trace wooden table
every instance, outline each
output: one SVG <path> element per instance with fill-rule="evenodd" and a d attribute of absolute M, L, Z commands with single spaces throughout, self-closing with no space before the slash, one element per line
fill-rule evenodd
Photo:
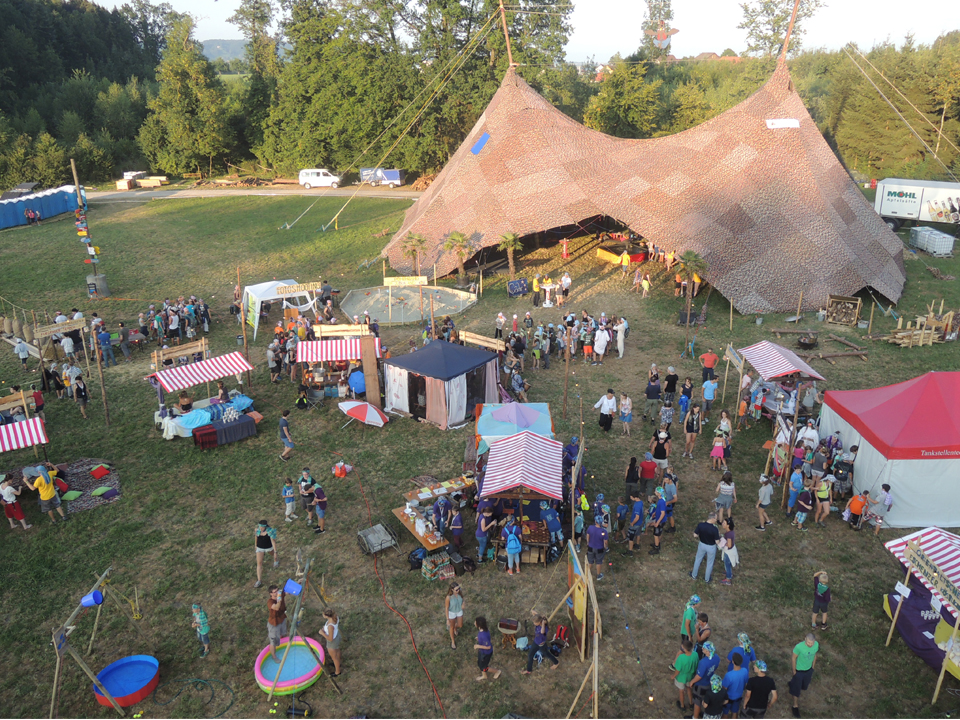
<path fill-rule="evenodd" d="M 420 543 L 429 552 L 435 551 L 446 547 L 448 543 L 446 539 L 443 539 L 439 542 L 435 542 L 430 538 L 424 537 L 419 535 L 416 530 L 415 523 L 417 517 L 422 518 L 422 513 L 418 511 L 415 518 L 409 517 L 405 512 L 406 506 L 391 510 L 401 523 Z"/>
<path fill-rule="evenodd" d="M 532 528 L 530 534 L 523 534 L 521 540 L 522 544 L 529 546 L 531 550 L 535 548 L 538 550 L 538 562 L 547 568 L 547 558 L 550 545 L 550 534 L 539 522 L 536 528 Z M 505 546 L 505 542 L 499 534 L 494 538 L 490 539 L 498 553 Z"/>
<path fill-rule="evenodd" d="M 465 479 L 461 477 L 453 480 L 447 481 L 446 486 L 442 483 L 431 484 L 428 488 L 419 488 L 404 494 L 404 500 L 411 501 L 417 500 L 422 504 L 428 504 L 432 505 L 438 498 L 444 495 L 449 496 L 457 492 L 464 493 L 470 489 L 475 487 L 475 480 L 471 478 Z M 420 497 L 421 493 L 425 489 L 429 491 L 429 497 Z"/>

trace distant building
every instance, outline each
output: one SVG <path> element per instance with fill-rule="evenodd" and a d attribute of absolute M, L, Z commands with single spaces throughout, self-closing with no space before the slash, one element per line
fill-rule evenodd
<path fill-rule="evenodd" d="M 696 61 L 715 61 L 720 60 L 720 56 L 713 52 L 703 52 L 693 58 Z"/>

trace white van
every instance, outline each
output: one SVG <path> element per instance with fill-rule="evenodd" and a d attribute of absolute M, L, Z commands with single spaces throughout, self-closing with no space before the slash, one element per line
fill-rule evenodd
<path fill-rule="evenodd" d="M 340 178 L 334 175 L 325 169 L 304 169 L 299 172 L 298 183 L 307 190 L 316 187 L 323 187 L 338 188 L 340 183 Z"/>

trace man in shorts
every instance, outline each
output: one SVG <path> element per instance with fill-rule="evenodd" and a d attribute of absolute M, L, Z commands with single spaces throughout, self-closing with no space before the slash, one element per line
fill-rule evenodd
<path fill-rule="evenodd" d="M 594 525 L 590 527 L 586 530 L 587 540 L 587 557 L 589 566 L 593 566 L 597 581 L 603 579 L 604 575 L 600 570 L 609 546 L 609 535 L 607 530 L 603 526 L 603 515 L 597 514 L 594 518 Z"/>
<path fill-rule="evenodd" d="M 54 511 L 59 514 L 63 521 L 70 520 L 65 514 L 55 485 L 49 471 L 55 471 L 54 466 L 48 462 L 38 466 L 28 466 L 23 469 L 23 477 L 25 485 L 30 489 L 39 492 L 41 511 L 48 514 L 53 524 L 57 522 Z"/>
<path fill-rule="evenodd" d="M 626 536 L 628 541 L 628 549 L 625 554 L 633 557 L 634 544 L 643 527 L 644 508 L 642 498 L 635 490 L 630 497 L 633 506 L 630 515 L 630 519 L 627 528 Z"/>
<path fill-rule="evenodd" d="M 712 378 L 705 380 L 702 387 L 703 413 L 703 418 L 704 422 L 708 421 L 712 406 L 718 386 L 718 381 Z"/>
<path fill-rule="evenodd" d="M 678 493 L 676 483 L 676 477 L 671 467 L 669 465 L 664 473 L 663 484 L 663 499 L 666 505 L 666 517 L 668 525 L 664 531 L 668 533 L 675 533 L 676 529 L 675 524 L 674 513 L 675 505 L 678 499 Z"/>
<path fill-rule="evenodd" d="M 271 585 L 269 589 L 268 612 L 268 620 L 267 627 L 271 658 L 276 662 L 280 662 L 276 654 L 276 648 L 282 638 L 287 637 L 287 624 L 285 598 L 285 592 L 275 585 Z"/>
<path fill-rule="evenodd" d="M 652 520 L 654 540 L 653 546 L 649 553 L 651 555 L 656 555 L 660 553 L 660 543 L 666 521 L 667 513 L 667 507 L 664 498 L 664 487 L 657 487 L 655 491 L 656 497 L 656 502 L 652 514 Z"/>
<path fill-rule="evenodd" d="M 278 436 L 283 443 L 284 449 L 278 457 L 285 462 L 288 460 L 295 446 L 290 431 L 288 418 L 290 411 L 285 409 L 279 422 Z"/>
<path fill-rule="evenodd" d="M 803 642 L 799 643 L 793 648 L 792 663 L 794 674 L 789 683 L 789 691 L 793 699 L 792 713 L 795 717 L 800 718 L 799 699 L 801 692 L 808 689 L 813 675 L 819 645 L 813 633 L 808 633 Z"/>

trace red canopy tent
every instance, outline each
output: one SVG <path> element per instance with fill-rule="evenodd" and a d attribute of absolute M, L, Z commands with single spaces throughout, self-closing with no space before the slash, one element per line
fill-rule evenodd
<path fill-rule="evenodd" d="M 557 441 L 527 431 L 492 442 L 482 482 L 480 497 L 501 496 L 515 490 L 518 497 L 541 497 L 562 500 L 562 462 L 563 444 Z"/>
<path fill-rule="evenodd" d="M 156 379 L 166 392 L 173 392 L 186 389 L 204 382 L 214 381 L 233 374 L 239 375 L 243 372 L 253 370 L 253 366 L 248 362 L 242 353 L 238 351 L 187 365 L 161 370 L 151 375 Z"/>
<path fill-rule="evenodd" d="M 321 362 L 331 362 L 349 360 L 357 360 L 362 358 L 361 345 L 361 339 L 357 338 L 352 339 L 309 341 L 302 341 L 297 344 L 297 361 L 310 363 Z M 375 339 L 377 358 L 382 357 L 380 337 Z"/>
<path fill-rule="evenodd" d="M 825 380 L 822 376 L 790 350 L 774 343 L 766 341 L 761 342 L 738 351 L 757 371 L 763 380 L 768 381 L 783 377 L 796 375 L 801 379 L 812 379 Z"/>
<path fill-rule="evenodd" d="M 45 432 L 44 421 L 37 416 L 24 421 L 12 423 L 0 426 L 0 452 L 4 452 L 31 447 L 37 445 L 49 443 Z"/>

